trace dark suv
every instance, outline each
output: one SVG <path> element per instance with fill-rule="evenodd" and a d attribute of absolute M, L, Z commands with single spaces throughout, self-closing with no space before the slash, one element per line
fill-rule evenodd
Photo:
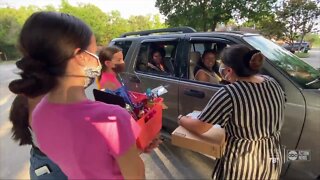
<path fill-rule="evenodd" d="M 219 53 L 226 47 L 235 44 L 243 44 L 252 49 L 257 49 L 261 51 L 266 58 L 261 73 L 271 76 L 280 83 L 286 94 L 285 122 L 282 128 L 282 140 L 286 161 L 283 167 L 283 171 L 282 177 L 286 179 L 303 179 L 308 178 L 312 179 L 319 178 L 320 170 L 320 143 L 316 139 L 320 133 L 320 92 L 319 71 L 310 66 L 288 51 L 260 35 L 256 34 L 250 34 L 239 32 L 197 32 L 193 29 L 188 27 L 174 28 L 153 30 L 127 33 L 113 40 L 110 44 L 120 46 L 123 50 L 125 56 L 126 70 L 129 75 L 128 80 L 128 88 L 134 90 L 138 83 L 144 84 L 149 88 L 154 88 L 162 85 L 167 88 L 168 93 L 163 96 L 168 109 L 164 111 L 163 118 L 163 130 L 170 133 L 178 126 L 176 118 L 180 114 L 186 114 L 195 110 L 201 110 L 217 90 L 224 85 L 221 83 L 213 84 L 195 81 L 193 71 L 196 64 L 200 59 L 203 52 L 208 49 L 213 49 Z M 152 71 L 148 71 L 147 66 L 151 58 L 151 52 L 157 48 L 163 48 L 165 52 L 165 56 L 164 60 L 170 71 L 166 73 L 159 73 Z"/>

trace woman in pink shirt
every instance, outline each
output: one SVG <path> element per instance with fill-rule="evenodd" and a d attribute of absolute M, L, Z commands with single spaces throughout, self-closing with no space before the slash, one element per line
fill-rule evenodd
<path fill-rule="evenodd" d="M 10 90 L 17 94 L 24 94 L 29 97 L 35 97 L 46 94 L 33 111 L 31 125 L 40 149 L 61 168 L 64 173 L 71 179 L 141 179 L 145 178 L 144 164 L 136 147 L 136 139 L 140 131 L 139 127 L 127 111 L 119 107 L 89 100 L 85 94 L 85 88 L 89 86 L 100 73 L 101 67 L 99 59 L 95 54 L 97 48 L 95 38 L 90 28 L 79 19 L 67 14 L 54 12 L 37 12 L 30 16 L 22 28 L 19 39 L 19 47 L 23 55 L 22 59 L 16 63 L 20 71 L 21 79 L 13 80 L 9 86 Z"/>
<path fill-rule="evenodd" d="M 100 50 L 98 55 L 102 66 L 102 70 L 101 75 L 99 78 L 99 88 L 102 89 L 108 89 L 113 91 L 121 87 L 121 85 L 117 78 L 118 74 L 125 71 L 125 64 L 123 58 L 123 54 L 121 49 L 115 46 L 111 46 L 109 47 L 105 47 Z"/>

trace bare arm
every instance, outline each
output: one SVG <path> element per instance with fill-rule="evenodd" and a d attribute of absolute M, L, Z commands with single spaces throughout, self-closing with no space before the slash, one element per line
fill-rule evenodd
<path fill-rule="evenodd" d="M 139 152 L 135 144 L 130 147 L 130 148 L 126 153 L 121 156 L 117 157 L 116 160 L 119 166 L 121 172 L 125 180 L 126 179 L 145 179 L 145 170 L 144 163 L 139 155 Z"/>
<path fill-rule="evenodd" d="M 203 122 L 202 121 L 197 119 L 193 119 L 187 116 L 182 116 L 179 122 L 178 121 L 179 125 L 180 125 L 189 131 L 196 134 L 200 135 L 206 132 L 213 127 L 213 126 L 214 125 Z"/>
<path fill-rule="evenodd" d="M 206 73 L 201 70 L 199 70 L 196 75 L 195 78 L 196 80 L 204 82 L 210 82 L 210 78 Z"/>

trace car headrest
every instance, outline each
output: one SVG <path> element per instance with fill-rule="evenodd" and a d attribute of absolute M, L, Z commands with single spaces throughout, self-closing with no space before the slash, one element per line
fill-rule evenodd
<path fill-rule="evenodd" d="M 139 56 L 140 63 L 145 64 L 149 63 L 148 62 L 148 56 L 146 52 L 142 52 L 144 53 L 140 53 Z"/>
<path fill-rule="evenodd" d="M 190 57 L 189 55 L 190 59 L 190 65 L 192 66 L 193 64 L 193 66 L 197 64 L 197 63 L 200 59 L 201 57 L 200 52 L 194 51 L 196 52 L 190 52 Z"/>

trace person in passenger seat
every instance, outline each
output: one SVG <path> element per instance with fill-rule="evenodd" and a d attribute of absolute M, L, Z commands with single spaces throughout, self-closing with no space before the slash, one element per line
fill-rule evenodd
<path fill-rule="evenodd" d="M 148 66 L 149 71 L 158 72 L 170 73 L 170 71 L 169 69 L 164 62 L 165 52 L 165 50 L 161 48 L 160 48 L 152 51 L 151 56 L 152 59 L 149 61 Z"/>
<path fill-rule="evenodd" d="M 194 70 L 194 72 L 195 80 L 212 83 L 216 84 L 220 82 L 221 80 L 221 79 L 217 73 L 213 70 L 217 69 L 218 65 L 216 61 L 216 52 L 212 50 L 205 50 L 203 54 L 201 60 L 200 58 Z"/>

